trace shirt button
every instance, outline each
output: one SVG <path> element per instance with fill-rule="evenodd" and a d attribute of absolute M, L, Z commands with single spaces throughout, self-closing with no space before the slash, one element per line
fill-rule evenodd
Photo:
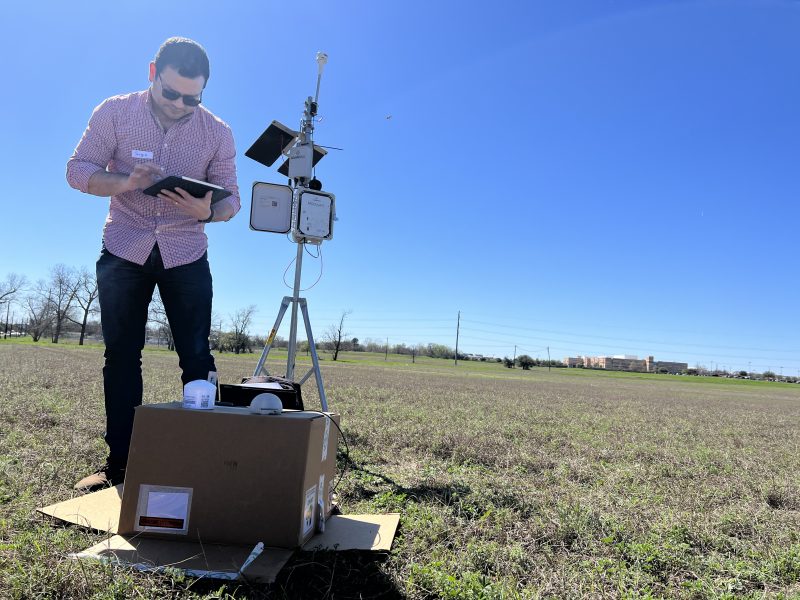
<path fill-rule="evenodd" d="M 156 216 L 161 216 L 161 214 L 162 213 L 158 212 L 157 211 Z"/>
<path fill-rule="evenodd" d="M 159 230 L 157 228 L 155 231 L 155 234 L 159 234 Z"/>

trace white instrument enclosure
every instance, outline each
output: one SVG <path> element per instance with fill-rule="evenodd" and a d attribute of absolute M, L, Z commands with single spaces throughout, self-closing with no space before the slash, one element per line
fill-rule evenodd
<path fill-rule="evenodd" d="M 292 227 L 293 191 L 291 187 L 285 185 L 260 182 L 253 183 L 250 219 L 250 228 L 255 231 L 281 233 L 288 233 Z"/>
<path fill-rule="evenodd" d="M 313 146 L 309 143 L 301 143 L 290 149 L 288 156 L 289 160 L 288 173 L 290 179 L 295 179 L 300 178 L 310 180 L 313 166 Z"/>
<path fill-rule="evenodd" d="M 303 239 L 312 242 L 332 239 L 333 231 L 333 222 L 335 218 L 335 195 L 326 192 L 304 189 L 298 193 L 295 229 L 294 234 L 295 239 Z"/>

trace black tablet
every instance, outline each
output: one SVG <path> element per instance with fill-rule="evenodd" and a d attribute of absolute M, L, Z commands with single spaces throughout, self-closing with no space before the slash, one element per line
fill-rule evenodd
<path fill-rule="evenodd" d="M 180 187 L 193 196 L 203 198 L 208 191 L 212 191 L 212 196 L 211 203 L 213 204 L 231 195 L 231 192 L 217 185 L 183 176 L 169 176 L 143 190 L 146 195 L 157 196 L 164 189 L 170 190 L 174 191 L 175 188 Z"/>

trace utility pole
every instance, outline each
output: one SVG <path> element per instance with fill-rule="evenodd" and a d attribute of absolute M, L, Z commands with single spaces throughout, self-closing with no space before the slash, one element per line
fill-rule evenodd
<path fill-rule="evenodd" d="M 457 329 L 456 337 L 455 356 L 455 366 L 457 366 L 458 362 L 458 345 L 459 341 L 460 325 L 460 311 L 458 312 Z"/>
<path fill-rule="evenodd" d="M 514 367 L 515 363 L 517 349 L 517 345 L 515 345 L 514 348 L 514 355 L 512 361 L 512 368 Z"/>
<path fill-rule="evenodd" d="M 547 346 L 548 360 L 548 372 L 552 371 L 551 370 L 551 366 L 550 351 L 549 346 Z"/>
<path fill-rule="evenodd" d="M 389 340 L 388 336 L 386 340 L 385 353 L 385 361 L 388 361 L 388 354 L 389 344 Z"/>

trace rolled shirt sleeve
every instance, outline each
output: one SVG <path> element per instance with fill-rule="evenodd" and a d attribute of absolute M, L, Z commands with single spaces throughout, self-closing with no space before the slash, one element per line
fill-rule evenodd
<path fill-rule="evenodd" d="M 233 193 L 224 200 L 233 208 L 233 215 L 237 214 L 241 207 L 241 203 L 237 181 L 235 161 L 236 154 L 234 140 L 230 127 L 225 124 L 221 134 L 217 150 L 207 169 L 207 182 L 224 187 Z"/>
<path fill-rule="evenodd" d="M 92 175 L 98 171 L 106 169 L 113 156 L 116 140 L 114 124 L 114 103 L 109 99 L 97 106 L 91 116 L 87 127 L 67 164 L 66 177 L 70 186 L 84 193 L 88 193 L 88 183 Z"/>

